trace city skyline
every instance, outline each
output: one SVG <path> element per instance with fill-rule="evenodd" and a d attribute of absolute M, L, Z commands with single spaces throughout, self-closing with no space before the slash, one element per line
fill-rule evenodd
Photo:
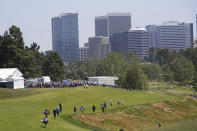
<path fill-rule="evenodd" d="M 151 24 L 160 25 L 165 21 L 177 21 L 190 23 L 194 23 L 194 37 L 196 37 L 196 16 L 197 12 L 196 8 L 197 2 L 196 0 L 172 0 L 174 1 L 166 0 L 148 0 L 150 1 L 142 0 L 136 0 L 132 1 L 126 0 L 124 2 L 118 1 L 113 1 L 112 5 L 112 0 L 106 1 L 102 0 L 98 1 L 94 1 L 88 0 L 82 2 L 74 0 L 72 1 L 65 1 L 61 0 L 57 1 L 39 1 L 37 0 L 33 1 L 17 0 L 19 1 L 3 0 L 1 3 L 2 7 L 0 11 L 4 12 L 0 14 L 1 19 L 0 24 L 0 34 L 2 35 L 13 24 L 21 28 L 21 30 L 23 33 L 25 44 L 29 45 L 33 42 L 37 42 L 41 47 L 41 51 L 51 50 L 52 48 L 51 18 L 58 15 L 62 13 L 79 13 L 79 45 L 81 46 L 88 41 L 88 37 L 95 36 L 94 24 L 94 20 L 96 16 L 101 16 L 107 13 L 126 12 L 131 12 L 131 23 L 132 27 L 144 27 Z"/>

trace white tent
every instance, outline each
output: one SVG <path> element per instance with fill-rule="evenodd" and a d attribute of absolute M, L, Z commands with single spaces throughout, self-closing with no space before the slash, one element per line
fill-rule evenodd
<path fill-rule="evenodd" d="M 24 75 L 17 69 L 19 68 L 0 68 L 0 87 L 7 88 L 11 88 L 15 89 L 24 88 L 24 78 L 22 76 Z"/>
<path fill-rule="evenodd" d="M 115 84 L 116 86 L 115 81 L 118 80 L 118 77 L 108 76 L 100 76 L 96 77 L 88 77 L 89 80 L 87 81 L 91 83 L 97 83 L 95 84 L 102 85 L 115 86 Z"/>
<path fill-rule="evenodd" d="M 39 80 L 39 82 L 44 83 L 50 83 L 51 81 L 49 76 L 42 76 Z"/>

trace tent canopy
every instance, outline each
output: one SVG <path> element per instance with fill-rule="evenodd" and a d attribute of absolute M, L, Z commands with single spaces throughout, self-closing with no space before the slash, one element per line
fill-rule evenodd
<path fill-rule="evenodd" d="M 16 79 L 24 79 L 22 76 L 24 75 L 17 69 L 19 68 L 0 68 L 0 81 L 2 82 L 7 81 L 5 80 L 9 78 Z"/>
<path fill-rule="evenodd" d="M 24 88 L 24 78 L 22 76 L 24 75 L 16 68 L 0 68 L 0 84 L 4 86 L 1 86 L 1 88 L 11 88 L 15 89 Z"/>
<path fill-rule="evenodd" d="M 22 77 L 8 77 L 10 78 L 6 78 L 5 81 L 10 82 L 10 81 L 19 80 L 24 80 L 24 78 Z"/>

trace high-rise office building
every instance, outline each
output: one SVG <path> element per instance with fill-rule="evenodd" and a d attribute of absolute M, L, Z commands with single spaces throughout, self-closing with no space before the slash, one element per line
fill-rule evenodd
<path fill-rule="evenodd" d="M 145 56 L 147 57 L 149 53 L 149 42 L 148 31 L 146 29 L 142 28 L 133 28 L 128 31 L 129 32 L 117 33 L 110 37 L 111 48 L 113 52 L 115 52 L 119 53 L 123 55 L 125 55 L 129 52 L 136 52 L 136 53 L 139 57 L 143 59 Z"/>
<path fill-rule="evenodd" d="M 126 55 L 128 52 L 128 31 L 126 32 L 120 33 L 116 33 L 112 35 L 114 36 L 110 36 L 111 51 L 114 52 L 119 53 L 123 55 Z"/>
<path fill-rule="evenodd" d="M 107 13 L 107 15 L 105 16 L 99 16 L 95 18 L 95 36 L 104 36 L 109 37 L 113 35 L 115 33 L 121 33 L 127 31 L 131 28 L 131 14 L 129 13 Z"/>
<path fill-rule="evenodd" d="M 76 13 L 64 13 L 60 15 L 60 16 L 52 18 L 52 35 L 53 51 L 57 51 L 64 62 L 65 63 L 66 63 L 80 59 L 79 58 L 79 48 L 78 23 L 78 14 Z"/>
<path fill-rule="evenodd" d="M 135 51 L 137 55 L 143 59 L 144 57 L 148 57 L 149 53 L 149 40 L 148 31 L 144 28 L 134 28 L 130 30 L 129 29 L 128 36 L 128 52 L 133 51 L 134 53 Z"/>
<path fill-rule="evenodd" d="M 88 59 L 88 52 L 89 48 L 87 47 L 80 47 L 79 50 L 79 55 L 80 61 L 86 61 L 84 60 Z"/>
<path fill-rule="evenodd" d="M 84 47 L 89 47 L 89 43 L 84 43 Z"/>
<path fill-rule="evenodd" d="M 197 13 L 196 15 L 196 40 L 197 38 Z"/>
<path fill-rule="evenodd" d="M 175 51 L 179 51 L 179 50 L 188 48 L 192 48 L 193 38 L 193 24 L 191 23 L 181 23 L 174 21 L 167 21 L 169 22 L 164 22 L 163 25 L 157 26 L 156 29 L 156 48 L 168 48 Z"/>
<path fill-rule="evenodd" d="M 109 37 L 97 36 L 93 37 L 91 37 L 88 39 L 89 47 L 89 55 L 88 53 L 89 57 L 91 57 L 97 59 L 101 59 L 108 55 L 109 52 L 111 52 L 111 46 L 109 42 Z"/>
<path fill-rule="evenodd" d="M 149 48 L 152 47 L 156 47 L 156 27 L 158 26 L 154 25 L 147 25 L 145 28 L 147 29 L 149 36 Z"/>

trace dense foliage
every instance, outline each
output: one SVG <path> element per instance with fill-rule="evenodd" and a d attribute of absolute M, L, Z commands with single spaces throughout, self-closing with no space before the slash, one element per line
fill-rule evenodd
<path fill-rule="evenodd" d="M 133 54 L 135 53 L 130 53 L 125 57 L 119 54 L 113 52 L 107 55 L 104 59 L 100 60 L 95 60 L 91 59 L 91 58 L 84 62 L 81 61 L 75 62 L 70 63 L 67 67 L 67 78 L 74 79 L 84 79 L 88 77 L 89 76 L 118 76 L 119 78 L 118 82 L 116 83 L 122 87 L 122 88 L 133 89 L 143 89 L 147 87 L 147 81 L 146 77 L 141 69 L 141 67 L 139 63 L 139 59 Z"/>
<path fill-rule="evenodd" d="M 162 78 L 163 72 L 161 68 L 158 64 L 144 63 L 143 65 L 142 63 L 142 68 L 144 72 L 147 76 L 149 80 L 161 80 Z"/>
<path fill-rule="evenodd" d="M 63 63 L 57 53 L 53 53 L 48 56 L 44 55 L 45 54 L 39 51 L 40 47 L 37 43 L 33 43 L 29 46 L 31 47 L 25 46 L 23 39 L 22 33 L 19 28 L 13 25 L 9 29 L 9 31 L 5 31 L 4 35 L 0 37 L 0 68 L 19 68 L 19 69 L 23 74 L 25 78 L 33 78 L 42 76 L 49 75 L 54 81 L 62 79 L 65 71 L 64 70 Z"/>
<path fill-rule="evenodd" d="M 146 89 L 148 86 L 148 81 L 146 76 L 143 72 L 140 67 L 137 63 L 134 63 L 129 70 L 126 75 L 125 80 L 125 85 L 122 87 L 129 89 L 135 90 L 139 90 Z"/>
<path fill-rule="evenodd" d="M 183 84 L 193 84 L 194 76 L 195 78 L 195 73 L 197 70 L 197 61 L 196 63 L 197 57 L 197 48 L 189 48 L 185 50 L 181 50 L 180 52 L 174 52 L 168 49 L 160 49 L 150 48 L 150 53 L 148 61 L 149 62 L 157 64 L 161 66 L 162 72 L 162 74 L 160 71 L 156 71 L 163 76 L 162 79 L 166 81 L 177 81 Z M 146 73 L 147 71 L 150 73 L 154 71 L 152 70 L 145 70 Z M 148 74 L 149 80 L 150 78 Z M 146 66 L 145 69 L 147 68 Z"/>

